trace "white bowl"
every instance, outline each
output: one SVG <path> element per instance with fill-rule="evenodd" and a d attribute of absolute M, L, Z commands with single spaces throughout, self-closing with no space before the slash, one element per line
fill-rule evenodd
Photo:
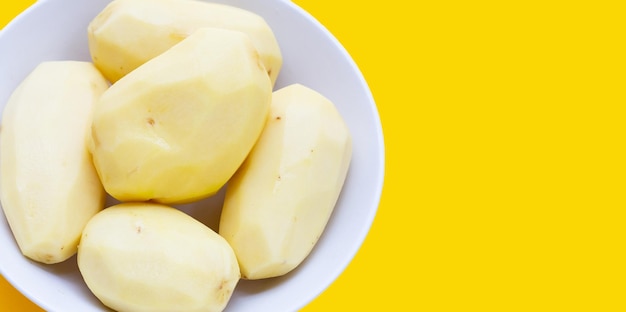
<path fill-rule="evenodd" d="M 316 19 L 288 0 L 216 0 L 250 10 L 264 17 L 274 31 L 283 52 L 284 64 L 276 88 L 299 82 L 318 91 L 334 102 L 347 123 L 353 136 L 353 157 L 348 177 L 339 201 L 322 237 L 306 261 L 298 269 L 283 277 L 259 281 L 240 281 L 226 311 L 296 311 L 311 301 L 333 282 L 347 266 L 365 239 L 378 208 L 384 175 L 384 151 L 382 131 L 377 109 L 365 80 L 350 56 L 335 38 Z M 6 101 L 15 88 L 39 62 L 53 60 L 89 60 L 86 31 L 88 23 L 111 0 L 45 0 L 38 2 L 9 24 L 0 34 L 0 108 L 4 108 Z M 82 280 L 74 257 L 64 263 L 56 265 L 42 265 L 26 259 L 19 251 L 3 214 L 0 209 L 0 271 L 6 279 L 31 300 L 47 311 L 103 311 L 107 310 L 90 292 Z M 223 192 L 200 203 L 179 207 L 215 229 L 217 223 Z"/>

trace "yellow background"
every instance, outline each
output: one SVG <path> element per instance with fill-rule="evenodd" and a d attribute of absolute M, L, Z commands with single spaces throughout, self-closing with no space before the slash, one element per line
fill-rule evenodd
<path fill-rule="evenodd" d="M 369 236 L 355 259 L 339 279 L 303 311 L 626 311 L 626 260 L 624 249 L 626 215 L 625 116 L 626 94 L 625 8 L 614 1 L 420 1 L 294 0 L 332 31 L 354 58 L 371 87 L 381 115 L 386 143 L 386 180 L 379 212 Z M 0 281 L 0 310 L 37 310 L 4 282 Z M 0 12 L 3 25 L 32 1 L 3 1 Z"/>

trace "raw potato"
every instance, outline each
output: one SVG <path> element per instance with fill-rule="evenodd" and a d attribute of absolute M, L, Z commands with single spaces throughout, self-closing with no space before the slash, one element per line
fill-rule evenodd
<path fill-rule="evenodd" d="M 242 277 L 246 279 L 260 279 L 284 275 L 300 264 L 308 255 L 320 237 L 331 215 L 345 180 L 351 157 L 351 137 L 343 120 L 331 102 L 318 93 L 300 85 L 292 85 L 275 92 L 270 113 L 265 129 L 247 160 L 228 184 L 219 229 L 221 235 L 231 244 L 238 258 Z"/>
<path fill-rule="evenodd" d="M 273 32 L 263 18 L 249 11 L 225 5 L 192 0 L 116 0 L 109 4 L 91 23 L 88 30 L 90 51 L 95 64 L 111 82 L 115 82 L 142 64 L 164 52 L 200 28 L 205 27 L 213 27 L 241 31 L 248 34 L 259 53 L 261 60 L 270 76 L 273 84 L 276 80 L 282 65 L 282 55 Z"/>
<path fill-rule="evenodd" d="M 92 163 L 87 146 L 93 106 L 97 99 L 108 87 L 108 83 L 91 63 L 69 62 L 45 62 L 39 65 L 21 84 L 15 91 L 6 106 L 2 121 L 2 131 L 0 135 L 1 152 L 0 171 L 1 190 L 0 195 L 3 209 L 13 234 L 22 253 L 33 260 L 49 264 L 61 262 L 75 254 L 82 229 L 91 217 L 104 207 L 105 194 Z"/>
<path fill-rule="evenodd" d="M 178 203 L 189 202 L 212 195 L 222 187 L 242 163 L 261 133 L 268 113 L 272 95 L 271 84 L 248 37 L 240 32 L 219 29 L 205 28 L 198 31 L 163 54 L 150 61 L 123 78 L 104 93 L 95 111 L 92 129 L 92 146 L 94 163 L 107 192 L 120 201 L 152 201 L 164 203 Z"/>
<path fill-rule="evenodd" d="M 151 203 L 125 203 L 105 209 L 94 217 L 85 228 L 78 253 L 78 267 L 89 289 L 107 306 L 118 311 L 173 312 L 189 312 L 200 311 L 204 312 L 221 311 L 225 308 L 240 278 L 240 274 L 236 258 L 232 249 L 222 237 L 203 224 L 175 208 Z"/>

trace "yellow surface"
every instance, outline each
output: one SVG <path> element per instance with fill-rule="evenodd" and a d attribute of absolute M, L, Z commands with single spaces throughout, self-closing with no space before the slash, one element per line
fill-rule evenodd
<path fill-rule="evenodd" d="M 617 1 L 365 1 L 294 0 L 326 25 L 338 37 L 359 65 L 371 87 L 382 117 L 387 151 L 386 180 L 380 210 L 365 244 L 343 275 L 303 311 L 626 311 L 626 259 L 624 249 L 626 212 L 626 156 L 624 151 L 626 90 L 623 6 Z M 26 310 L 25 300 L 2 281 L 0 310 Z M 0 12 L 4 23 L 17 11 L 3 4 Z"/>

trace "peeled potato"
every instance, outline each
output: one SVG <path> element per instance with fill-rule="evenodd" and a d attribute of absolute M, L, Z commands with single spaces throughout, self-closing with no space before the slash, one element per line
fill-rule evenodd
<path fill-rule="evenodd" d="M 301 85 L 291 85 L 274 93 L 271 109 L 265 128 L 258 142 L 245 162 L 228 184 L 219 228 L 220 234 L 231 244 L 238 258 L 242 277 L 246 279 L 260 279 L 283 275 L 291 271 L 307 257 L 320 237 L 331 215 L 345 180 L 351 157 L 351 136 L 343 120 L 331 102 L 318 93 Z"/>
<path fill-rule="evenodd" d="M 103 208 L 105 194 L 92 163 L 87 146 L 94 103 L 108 87 L 108 83 L 91 63 L 69 62 L 45 62 L 38 66 L 21 84 L 12 95 L 4 111 L 0 136 L 1 151 L 0 172 L 1 191 L 0 197 L 5 215 L 19 247 L 24 255 L 34 260 L 48 264 L 62 262 L 75 254 L 82 229 L 90 218 Z"/>
<path fill-rule="evenodd" d="M 180 203 L 193 201 L 216 193 L 234 173 L 244 160 L 262 131 L 269 109 L 272 93 L 271 83 L 248 37 L 241 32 L 205 28 L 198 31 L 166 52 L 143 65 L 119 81 L 104 93 L 94 113 L 92 135 L 93 160 L 107 192 L 120 201 L 154 201 L 164 203 Z"/>
<path fill-rule="evenodd" d="M 208 312 L 221 311 L 225 308 L 240 278 L 240 273 L 235 255 L 226 241 L 208 227 L 177 209 L 162 205 L 147 203 L 126 203 L 110 207 L 97 214 L 85 227 L 78 253 L 78 267 L 89 289 L 107 306 L 118 311 Z"/>
<path fill-rule="evenodd" d="M 247 34 L 260 54 L 260 58 L 274 84 L 282 65 L 282 56 L 274 34 L 263 18 L 249 11 L 226 5 L 192 0 L 117 0 L 110 3 L 90 24 L 88 30 L 89 45 L 93 60 L 96 65 L 110 81 L 115 82 L 142 64 L 164 52 L 202 27 L 212 27 L 240 31 Z M 207 51 L 207 53 L 219 53 L 219 51 Z"/>

